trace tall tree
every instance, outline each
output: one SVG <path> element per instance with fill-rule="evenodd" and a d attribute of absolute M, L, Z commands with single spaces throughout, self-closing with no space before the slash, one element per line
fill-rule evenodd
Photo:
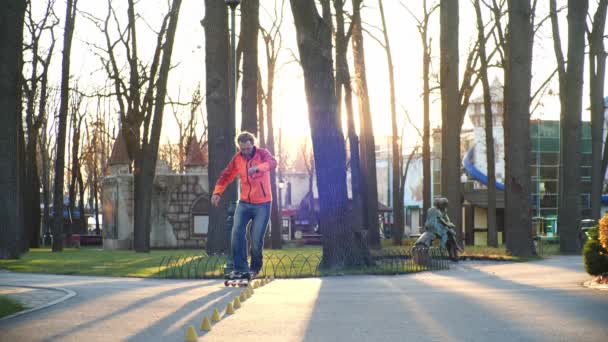
<path fill-rule="evenodd" d="M 386 54 L 389 80 L 389 88 L 391 112 L 391 128 L 392 136 L 391 140 L 392 160 L 392 194 L 393 224 L 391 234 L 394 245 L 401 245 L 403 235 L 404 223 L 403 196 L 400 191 L 401 161 L 401 150 L 399 140 L 396 107 L 395 83 L 394 78 L 394 67 L 384 12 L 382 0 L 378 0 L 382 25 L 383 39 L 383 46 Z"/>
<path fill-rule="evenodd" d="M 599 0 L 593 19 L 592 27 L 591 31 L 587 30 L 587 36 L 589 44 L 589 75 L 591 114 L 592 162 L 591 167 L 591 215 L 593 219 L 599 220 L 601 209 L 601 197 L 605 172 L 602 174 L 602 156 L 604 116 L 604 87 L 606 68 L 606 54 L 604 44 L 604 35 L 608 4 L 608 0 Z"/>
<path fill-rule="evenodd" d="M 34 248 L 39 246 L 40 236 L 40 220 L 41 216 L 40 207 L 40 180 L 37 160 L 38 142 L 41 128 L 46 116 L 46 106 L 48 95 L 48 75 L 49 67 L 53 54 L 55 43 L 54 29 L 60 23 L 53 10 L 54 1 L 46 1 L 46 8 L 42 17 L 38 21 L 32 12 L 32 6 L 31 1 L 27 1 L 25 26 L 27 34 L 25 45 L 25 51 L 31 59 L 28 63 L 29 75 L 25 77 L 23 84 L 25 101 L 25 125 L 27 137 L 26 145 L 25 180 L 25 188 L 23 194 L 25 199 L 24 218 L 27 237 L 29 247 Z M 46 50 L 41 45 L 41 40 L 50 40 L 50 45 Z"/>
<path fill-rule="evenodd" d="M 562 170 L 562 193 L 559 197 L 560 203 L 558 210 L 558 218 L 560 241 L 560 251 L 567 253 L 578 253 L 580 249 L 578 234 L 578 228 L 581 212 L 581 199 L 580 195 L 581 175 L 580 165 L 581 157 L 581 135 L 582 95 L 585 44 L 585 23 L 588 7 L 588 0 L 568 0 L 568 45 L 565 94 L 559 94 L 565 97 L 565 107 L 562 113 L 560 129 L 561 130 L 560 149 Z"/>
<path fill-rule="evenodd" d="M 242 2 L 241 9 L 241 28 L 239 42 L 242 48 L 243 61 L 242 95 L 241 102 L 242 116 L 241 129 L 252 133 L 257 136 L 258 121 L 257 114 L 257 88 L 258 49 L 259 7 L 259 0 L 248 0 Z"/>
<path fill-rule="evenodd" d="M 460 109 L 459 80 L 459 47 L 458 43 L 459 37 L 459 6 L 458 1 L 440 0 L 440 77 L 442 122 L 441 139 L 441 184 L 442 194 L 448 199 L 452 221 L 456 223 L 458 240 L 462 240 L 461 213 L 460 170 L 460 132 L 463 118 Z"/>
<path fill-rule="evenodd" d="M 380 248 L 380 240 L 378 216 L 378 200 L 376 166 L 375 143 L 367 82 L 361 12 L 363 0 L 353 0 L 352 34 L 353 61 L 355 74 L 354 81 L 358 102 L 360 130 L 360 159 L 361 181 L 361 194 L 364 218 L 364 225 L 368 231 L 368 243 L 371 248 Z"/>
<path fill-rule="evenodd" d="M 274 98 L 275 76 L 278 56 L 282 47 L 282 43 L 281 28 L 284 16 L 284 0 L 282 0 L 279 9 L 275 6 L 272 17 L 272 23 L 269 29 L 263 27 L 259 27 L 264 43 L 266 59 L 266 76 L 267 88 L 265 93 L 260 79 L 259 82 L 259 92 L 265 105 L 266 114 L 264 117 L 262 109 L 260 112 L 259 124 L 262 141 L 266 141 L 266 146 L 271 154 L 275 155 L 275 138 L 273 100 Z M 283 166 L 282 156 L 279 155 L 279 163 L 278 172 L 275 168 L 271 172 L 271 188 L 273 199 L 271 210 L 271 237 L 270 241 L 272 249 L 278 249 L 282 247 L 281 228 L 281 213 L 279 213 L 279 203 L 282 199 L 277 194 L 277 173 L 279 179 L 283 179 L 281 173 Z M 280 152 L 281 146 L 281 140 L 279 139 L 278 146 Z M 264 133 L 267 133 L 267 139 L 265 140 Z M 264 128 L 266 123 L 267 131 Z"/>
<path fill-rule="evenodd" d="M 309 118 L 315 161 L 320 207 L 320 229 L 322 233 L 323 252 L 322 267 L 330 269 L 334 269 L 371 263 L 369 253 L 361 235 L 356 233 L 348 223 L 347 217 L 348 207 L 345 164 L 346 160 L 343 136 L 340 127 L 340 122 L 336 110 L 335 84 L 333 75 L 331 34 L 330 25 L 318 13 L 314 0 L 290 0 L 293 15 L 296 28 L 299 53 L 304 73 L 305 88 L 309 110 Z"/>
<path fill-rule="evenodd" d="M 349 67 L 347 57 L 348 44 L 351 34 L 352 23 L 348 30 L 345 29 L 345 21 L 344 0 L 333 0 L 336 20 L 335 48 L 336 62 L 336 94 L 338 115 L 341 116 L 341 110 L 342 98 L 343 94 L 346 112 L 350 158 L 352 202 L 351 224 L 358 229 L 366 229 L 363 220 L 363 206 L 361 190 L 362 188 L 360 167 L 359 138 L 356 131 L 354 119 L 351 80 Z"/>
<path fill-rule="evenodd" d="M 208 172 L 209 184 L 215 184 L 223 169 L 228 163 L 235 152 L 235 118 L 230 115 L 229 90 L 229 57 L 227 7 L 224 2 L 213 0 L 205 0 L 205 16 L 203 23 L 205 34 L 206 103 L 207 112 L 209 151 L 209 161 Z M 233 182 L 223 194 L 223 198 L 218 208 L 211 206 L 209 214 L 209 232 L 207 248 L 209 253 L 228 251 L 228 240 L 226 234 L 226 214 L 229 205 L 236 200 L 236 187 Z"/>
<path fill-rule="evenodd" d="M 429 22 L 432 15 L 439 7 L 438 3 L 432 4 L 429 9 L 428 0 L 423 0 L 423 17 L 419 18 L 411 12 L 408 8 L 404 6 L 412 16 L 417 23 L 417 28 L 421 39 L 423 55 L 422 62 L 423 94 L 422 92 L 423 102 L 423 133 L 422 140 L 423 186 L 423 222 L 426 222 L 426 214 L 431 204 L 431 163 L 430 140 L 430 96 L 431 92 L 430 83 L 430 76 L 432 38 L 429 35 Z"/>
<path fill-rule="evenodd" d="M 180 8 L 182 0 L 173 0 L 170 8 L 168 25 L 162 46 L 162 56 L 157 80 L 155 85 L 156 91 L 154 99 L 154 110 L 152 118 L 148 117 L 145 123 L 141 149 L 135 160 L 135 167 L 136 171 L 134 179 L 134 193 L 137 200 L 135 204 L 134 227 L 134 248 L 136 252 L 148 252 L 150 248 L 150 238 L 152 194 L 160 137 L 168 80 L 172 54 Z M 149 129 L 150 119 L 153 125 Z"/>
<path fill-rule="evenodd" d="M 81 184 L 82 178 L 80 161 L 81 157 L 80 153 L 81 137 L 81 128 L 85 115 L 81 113 L 82 95 L 77 93 L 77 89 L 76 88 L 72 94 L 71 117 L 72 132 L 71 157 L 72 159 L 70 168 L 71 174 L 68 187 L 69 207 L 69 211 L 72 218 L 70 221 L 70 229 L 68 233 L 82 233 L 82 227 L 76 226 L 82 221 L 73 221 L 76 205 L 77 185 Z M 78 187 L 82 192 L 82 186 Z M 80 212 L 83 218 L 84 213 Z"/>
<path fill-rule="evenodd" d="M 493 247 L 498 247 L 498 240 L 496 224 L 496 185 L 494 147 L 493 126 L 492 103 L 490 87 L 488 76 L 488 61 L 486 53 L 486 46 L 484 28 L 480 4 L 479 0 L 475 0 L 474 4 L 476 15 L 478 35 L 481 80 L 483 89 L 484 107 L 485 139 L 488 183 L 487 190 L 488 205 L 487 208 L 487 245 Z"/>
<path fill-rule="evenodd" d="M 53 252 L 59 252 L 63 250 L 63 240 L 64 236 L 63 227 L 64 223 L 63 212 L 64 177 L 65 159 L 65 147 L 69 98 L 70 61 L 72 41 L 75 24 L 77 4 L 78 0 L 67 0 L 64 30 L 63 48 L 60 99 L 59 119 L 56 142 L 57 146 L 56 151 L 53 205 L 54 212 L 53 219 L 53 244 L 52 248 Z"/>
<path fill-rule="evenodd" d="M 21 120 L 21 76 L 23 27 L 25 11 L 25 3 L 21 1 L 9 1 L 2 1 L 2 10 L 0 14 L 0 29 L 3 33 L 3 37 L 0 41 L 0 107 L 3 108 L 2 115 L 3 123 L 0 127 L 0 140 L 2 147 L 0 151 L 0 190 L 2 194 L 0 198 L 0 259 L 16 258 L 20 255 L 21 235 L 23 225 L 22 204 L 21 198 L 22 194 L 20 179 L 24 165 L 20 165 L 18 127 Z"/>
<path fill-rule="evenodd" d="M 511 254 L 517 256 L 530 256 L 535 254 L 530 228 L 531 224 L 530 201 L 530 150 L 531 146 L 530 137 L 530 102 L 532 55 L 532 45 L 530 41 L 533 37 L 530 0 L 510 0 L 508 4 L 509 16 L 507 43 L 507 78 L 505 84 L 505 105 L 508 115 L 505 115 L 505 153 L 506 163 L 505 210 L 506 228 L 508 232 L 508 237 L 506 241 L 507 251 Z"/>

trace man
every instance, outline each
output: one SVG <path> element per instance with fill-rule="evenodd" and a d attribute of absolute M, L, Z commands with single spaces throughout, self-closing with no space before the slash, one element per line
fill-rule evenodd
<path fill-rule="evenodd" d="M 263 247 L 264 237 L 270 216 L 270 211 L 272 199 L 270 180 L 270 171 L 276 168 L 277 162 L 268 150 L 256 147 L 256 137 L 251 133 L 244 131 L 238 135 L 236 142 L 239 149 L 218 178 L 211 200 L 212 205 L 217 207 L 223 193 L 228 185 L 238 176 L 240 177 L 240 199 L 235 211 L 231 239 L 231 249 L 235 270 L 228 276 L 232 278 L 253 278 L 261 270 L 263 259 Z M 251 266 L 247 264 L 247 245 L 245 236 L 247 224 L 252 220 L 251 231 Z"/>

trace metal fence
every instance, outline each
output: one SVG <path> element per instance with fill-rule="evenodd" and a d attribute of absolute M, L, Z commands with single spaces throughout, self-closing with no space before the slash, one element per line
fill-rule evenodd
<path fill-rule="evenodd" d="M 439 248 L 435 247 L 426 248 L 422 247 L 415 247 L 410 249 L 391 249 L 371 251 L 373 261 L 371 266 L 341 269 L 339 272 L 326 270 L 320 267 L 322 256 L 321 251 L 316 252 L 292 254 L 288 252 L 278 253 L 271 252 L 265 253 L 263 267 L 258 276 L 263 277 L 286 278 L 297 278 L 352 274 L 365 274 L 386 275 L 401 274 L 433 270 L 449 269 L 450 262 L 448 257 L 442 253 Z M 159 264 L 157 274 L 159 278 L 201 279 L 224 278 L 224 267 L 228 260 L 227 254 L 212 255 L 202 252 L 199 256 L 172 256 L 164 257 Z"/>

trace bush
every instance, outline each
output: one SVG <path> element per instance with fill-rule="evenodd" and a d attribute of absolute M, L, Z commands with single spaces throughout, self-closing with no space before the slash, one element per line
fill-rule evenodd
<path fill-rule="evenodd" d="M 608 272 L 608 252 L 603 248 L 598 240 L 594 239 L 589 239 L 586 243 L 583 250 L 583 255 L 584 259 L 585 269 L 590 275 L 600 275 Z"/>

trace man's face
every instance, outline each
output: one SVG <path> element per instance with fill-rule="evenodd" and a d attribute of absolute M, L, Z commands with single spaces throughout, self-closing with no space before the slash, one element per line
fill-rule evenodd
<path fill-rule="evenodd" d="M 240 152 L 243 156 L 248 157 L 252 156 L 253 152 L 254 146 L 251 141 L 250 141 L 243 142 L 239 142 L 239 148 Z"/>

